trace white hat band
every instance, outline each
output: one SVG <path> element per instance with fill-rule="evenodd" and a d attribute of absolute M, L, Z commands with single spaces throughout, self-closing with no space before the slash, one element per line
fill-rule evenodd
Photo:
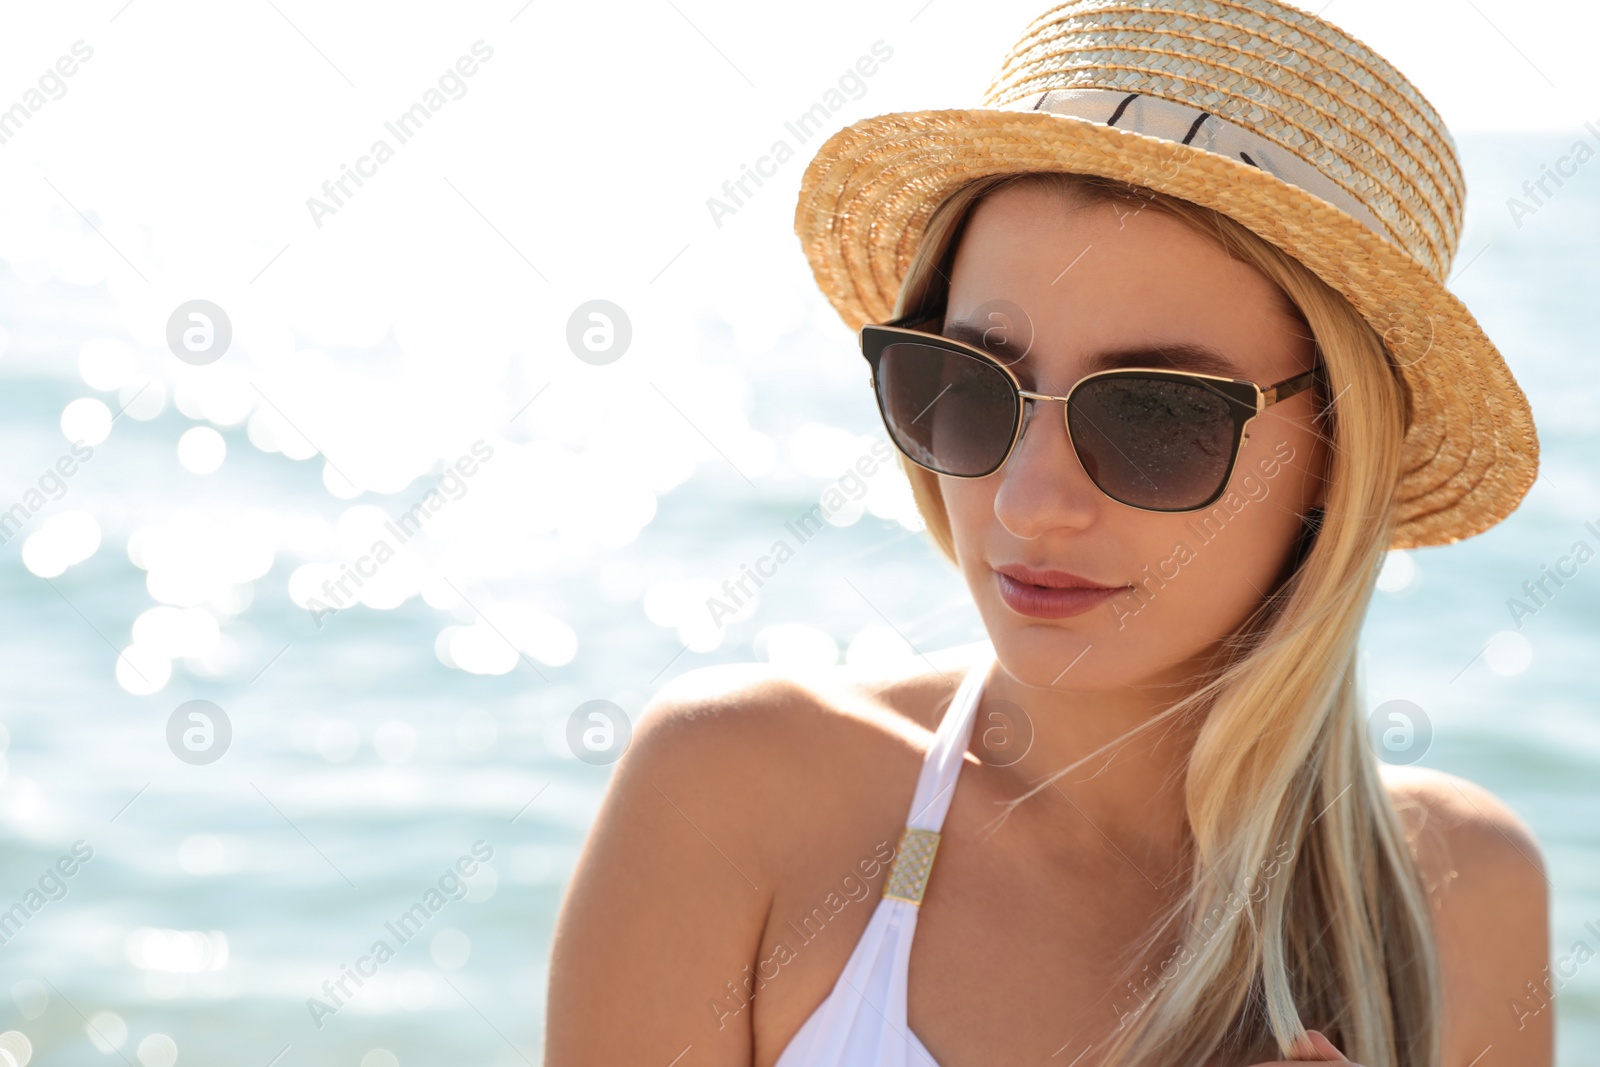
<path fill-rule="evenodd" d="M 1105 89 L 1057 89 L 1034 94 L 1001 106 L 1003 110 L 1036 110 L 1080 118 L 1175 143 L 1188 145 L 1248 163 L 1340 208 L 1389 241 L 1396 239 L 1365 206 L 1322 172 L 1276 142 L 1211 113 L 1156 96 Z"/>

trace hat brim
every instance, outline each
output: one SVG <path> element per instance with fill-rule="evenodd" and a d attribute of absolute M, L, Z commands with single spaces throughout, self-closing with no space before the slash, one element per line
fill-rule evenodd
<path fill-rule="evenodd" d="M 898 292 L 933 209 L 958 187 L 978 177 L 1034 171 L 1075 172 L 1118 178 L 1224 212 L 1294 257 L 1347 298 L 1384 340 L 1411 393 L 1412 420 L 1403 445 L 1394 549 L 1450 544 L 1490 528 L 1515 510 L 1537 477 L 1538 441 L 1528 401 L 1497 350 L 1465 306 L 1428 267 L 1335 205 L 1249 164 L 1205 150 L 1062 114 L 994 109 L 948 109 L 897 113 L 865 119 L 837 132 L 822 145 L 803 174 L 794 227 L 818 285 L 851 330 L 891 318 Z"/>

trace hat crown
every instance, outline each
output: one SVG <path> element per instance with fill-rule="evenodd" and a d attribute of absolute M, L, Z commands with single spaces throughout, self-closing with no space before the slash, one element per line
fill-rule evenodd
<path fill-rule="evenodd" d="M 1263 139 L 1292 167 L 1315 170 L 1324 198 L 1344 208 L 1443 278 L 1458 248 L 1465 188 L 1454 144 L 1439 114 L 1407 79 L 1379 54 L 1337 27 L 1299 9 L 1269 0 L 1069 0 L 1036 18 L 1010 52 L 984 99 L 985 106 L 1000 108 L 1102 90 L 1195 108 L 1238 137 Z"/>

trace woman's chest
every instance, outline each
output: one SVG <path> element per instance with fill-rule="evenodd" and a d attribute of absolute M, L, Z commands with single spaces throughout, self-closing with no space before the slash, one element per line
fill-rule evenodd
<path fill-rule="evenodd" d="M 997 1062 L 1045 1062 L 1096 1067 L 1111 1036 L 1140 1012 L 1157 991 L 1163 962 L 1172 947 L 1145 943 L 1173 894 L 1126 862 L 1105 855 L 1052 863 L 979 840 L 957 837 L 941 848 L 940 869 L 923 902 L 908 964 L 907 1020 L 942 1067 L 962 1067 Z"/>

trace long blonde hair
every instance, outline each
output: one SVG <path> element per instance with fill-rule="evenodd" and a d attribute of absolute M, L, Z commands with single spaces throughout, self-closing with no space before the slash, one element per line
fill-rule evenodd
<path fill-rule="evenodd" d="M 1300 262 L 1225 215 L 1184 200 L 1100 176 L 1038 172 L 976 179 L 942 202 L 931 217 L 898 296 L 895 318 L 943 309 L 955 250 L 973 207 L 999 187 L 1021 181 L 1092 199 L 1125 201 L 1177 217 L 1274 282 L 1314 339 L 1327 387 L 1319 428 L 1328 443 L 1325 510 L 1306 524 L 1287 573 L 1240 629 L 1228 637 L 1220 667 L 1201 678 L 1197 689 L 1157 716 L 1202 715 L 1182 784 L 1193 848 L 1186 890 L 1128 956 L 1132 961 L 1159 953 L 1163 962 L 1127 983 L 1141 1003 L 1122 1015 L 1103 1061 L 1121 1067 L 1201 1067 L 1218 1054 L 1287 1057 L 1308 1027 L 1321 1030 L 1352 1060 L 1370 1067 L 1440 1067 L 1439 975 L 1428 896 L 1368 739 L 1356 676 L 1359 631 L 1394 524 L 1392 501 L 1411 399 L 1379 336 L 1347 301 Z M 956 554 L 937 476 L 899 456 L 934 544 L 954 563 Z M 1027 797 L 1070 769 L 1053 773 Z"/>

